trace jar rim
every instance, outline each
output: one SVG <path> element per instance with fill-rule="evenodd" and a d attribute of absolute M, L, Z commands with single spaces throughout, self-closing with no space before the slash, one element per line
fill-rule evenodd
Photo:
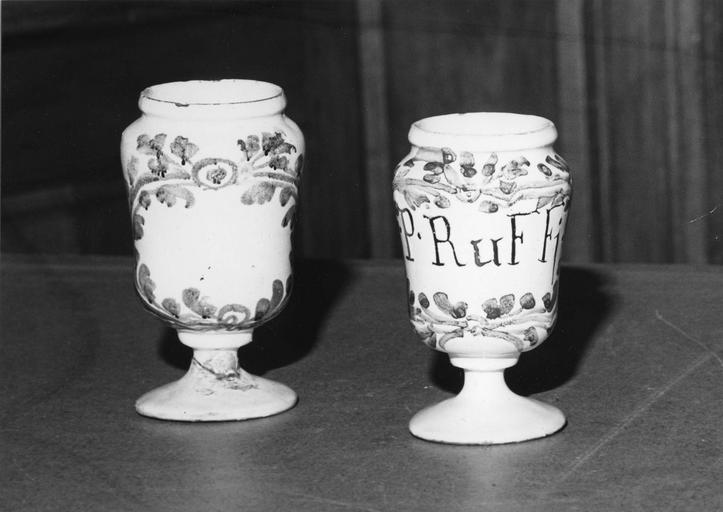
<path fill-rule="evenodd" d="M 254 117 L 277 114 L 283 111 L 286 105 L 286 101 L 283 89 L 278 85 L 268 82 L 244 79 L 222 79 L 220 80 L 196 80 L 169 82 L 149 86 L 140 93 L 138 104 L 140 109 L 144 114 L 178 118 L 217 118 Z"/>
<path fill-rule="evenodd" d="M 409 133 L 409 142 L 418 147 L 452 147 L 468 150 L 477 150 L 500 151 L 550 146 L 557 138 L 557 131 L 554 124 L 546 118 L 534 115 L 503 112 L 470 112 L 439 115 L 421 119 L 412 124 Z"/>

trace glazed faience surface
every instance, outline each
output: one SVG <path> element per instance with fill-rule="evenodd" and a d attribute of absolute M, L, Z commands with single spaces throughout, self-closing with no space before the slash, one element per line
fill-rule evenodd
<path fill-rule="evenodd" d="M 144 115 L 124 131 L 121 148 L 137 257 L 136 284 L 140 296 L 150 310 L 177 328 L 197 331 L 250 329 L 276 315 L 289 297 L 292 282 L 291 261 L 291 238 L 303 162 L 304 142 L 298 127 L 282 114 L 283 104 L 275 96 L 282 91 L 269 83 L 267 90 L 260 88 L 258 93 L 272 99 L 264 116 L 246 118 L 241 110 L 237 118 L 215 119 L 202 109 L 195 116 L 187 104 L 162 100 L 190 83 L 152 87 L 142 93 L 140 103 Z M 224 82 L 237 81 L 214 82 L 222 94 Z M 219 105 L 209 105 L 210 109 L 226 110 Z"/>
<path fill-rule="evenodd" d="M 465 369 L 465 387 L 457 397 L 422 411 L 409 424 L 414 435 L 434 441 L 480 444 L 518 441 L 552 433 L 564 424 L 564 416 L 552 407 L 512 394 L 503 382 L 502 370 L 515 364 L 520 353 L 540 345 L 548 336 L 556 322 L 561 250 L 572 192 L 570 171 L 563 158 L 552 149 L 557 133 L 553 123 L 540 117 L 503 113 L 470 113 L 439 116 L 420 120 L 410 128 L 411 151 L 394 170 L 393 191 L 407 274 L 409 317 L 415 331 L 428 346 L 449 354 L 452 364 Z"/>
<path fill-rule="evenodd" d="M 151 312 L 178 330 L 183 343 L 197 350 L 191 368 L 185 378 L 142 397 L 136 407 L 142 414 L 167 419 L 240 419 L 271 414 L 294 404 L 296 398 L 292 391 L 276 383 L 248 375 L 238 368 L 235 350 L 251 340 L 252 329 L 279 314 L 289 297 L 292 289 L 291 244 L 304 152 L 304 139 L 297 125 L 283 114 L 286 101 L 283 91 L 274 84 L 249 80 L 175 82 L 150 87 L 142 92 L 138 104 L 143 115 L 122 133 L 121 157 L 128 194 L 136 256 L 135 286 L 142 301 Z M 216 388 L 210 388 L 203 383 L 208 367 Z M 269 395 L 283 395 L 282 403 L 268 405 Z"/>
<path fill-rule="evenodd" d="M 530 116 L 512 116 L 532 128 L 510 126 L 512 132 L 499 150 L 485 133 L 477 137 L 464 132 L 466 125 L 472 127 L 480 121 L 501 119 L 499 114 L 457 114 L 462 134 L 446 133 L 443 142 L 434 142 L 434 130 L 453 121 L 449 116 L 420 121 L 410 132 L 410 140 L 434 145 L 413 145 L 411 152 L 396 168 L 393 187 L 409 285 L 409 311 L 412 324 L 425 343 L 438 350 L 467 354 L 530 350 L 547 337 L 555 322 L 561 245 L 571 196 L 570 174 L 567 164 L 550 146 L 555 136 L 554 126 L 548 121 Z M 536 138 L 529 132 L 515 145 L 515 130 L 536 130 Z"/>

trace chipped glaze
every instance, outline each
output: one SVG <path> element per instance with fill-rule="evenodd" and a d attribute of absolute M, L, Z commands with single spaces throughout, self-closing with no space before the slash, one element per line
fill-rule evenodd
<path fill-rule="evenodd" d="M 448 354 L 453 365 L 465 369 L 465 386 L 458 396 L 424 410 L 411 419 L 410 428 L 415 436 L 434 441 L 468 444 L 489 444 L 520 441 L 549 434 L 563 427 L 564 415 L 551 406 L 513 394 L 506 386 L 502 371 L 516 363 L 520 353 L 539 346 L 553 329 L 556 320 L 561 248 L 572 192 L 570 171 L 564 159 L 551 148 L 558 134 L 552 122 L 539 117 L 502 113 L 470 113 L 439 116 L 414 122 L 408 135 L 413 148 L 394 170 L 393 191 L 407 274 L 409 315 L 412 326 L 425 344 Z"/>
<path fill-rule="evenodd" d="M 198 421 L 241 419 L 271 415 L 294 406 L 296 394 L 282 385 L 247 374 L 238 365 L 236 350 L 251 341 L 253 329 L 275 317 L 287 303 L 292 287 L 291 244 L 304 152 L 304 139 L 297 125 L 283 114 L 286 102 L 282 89 L 273 84 L 249 80 L 173 82 L 150 87 L 142 92 L 138 103 L 143 115 L 122 133 L 121 157 L 128 194 L 136 257 L 135 286 L 145 307 L 179 332 L 180 341 L 196 350 L 190 369 L 184 378 L 142 396 L 135 406 L 140 414 L 164 419 Z"/>

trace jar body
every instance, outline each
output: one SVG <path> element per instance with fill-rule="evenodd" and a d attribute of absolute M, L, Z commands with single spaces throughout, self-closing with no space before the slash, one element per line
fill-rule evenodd
<path fill-rule="evenodd" d="M 571 195 L 571 182 L 568 166 L 552 147 L 556 132 L 551 122 L 541 118 L 511 114 L 476 113 L 429 118 L 413 125 L 410 131 L 411 151 L 395 169 L 394 196 L 409 287 L 409 316 L 414 329 L 427 345 L 458 358 L 517 358 L 519 352 L 534 348 L 547 338 L 556 320 L 560 256 Z"/>
<path fill-rule="evenodd" d="M 199 99 L 197 89 L 207 90 L 221 87 L 221 82 L 163 84 L 160 91 L 150 88 L 142 93 L 140 103 L 143 115 L 126 129 L 122 135 L 121 156 L 128 193 L 137 263 L 135 284 L 142 301 L 149 310 L 181 331 L 246 331 L 268 320 L 281 311 L 292 289 L 291 240 L 304 152 L 304 139 L 298 127 L 283 114 L 283 92 L 271 83 L 269 90 L 258 87 L 259 82 L 242 81 L 222 85 L 227 89 L 241 90 L 241 98 L 220 98 L 217 102 Z M 246 82 L 254 86 L 247 97 Z M 183 99 L 185 94 L 191 98 L 187 104 Z M 258 109 L 266 101 L 268 108 Z"/>

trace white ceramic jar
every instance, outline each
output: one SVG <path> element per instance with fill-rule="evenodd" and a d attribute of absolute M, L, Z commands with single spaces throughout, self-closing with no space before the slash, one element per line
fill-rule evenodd
<path fill-rule="evenodd" d="M 251 341 L 252 329 L 276 316 L 288 300 L 292 284 L 291 239 L 304 153 L 304 139 L 297 125 L 284 115 L 286 100 L 282 89 L 274 84 L 249 80 L 171 82 L 150 87 L 140 94 L 139 105 L 142 115 L 122 133 L 121 156 L 128 192 L 137 262 L 136 286 L 145 307 L 177 330 L 181 341 L 195 350 L 192 366 L 185 378 L 145 395 L 136 404 L 139 413 L 159 418 L 196 421 L 238 419 L 270 415 L 288 408 L 296 402 L 296 394 L 285 386 L 247 374 L 237 366 L 236 349 Z"/>
<path fill-rule="evenodd" d="M 556 321 L 560 255 L 571 194 L 571 180 L 567 164 L 551 147 L 558 135 L 552 122 L 540 117 L 505 113 L 467 113 L 432 117 L 413 123 L 408 136 L 413 149 L 396 168 L 393 188 L 409 286 L 409 313 L 413 327 L 427 345 L 449 354 L 452 364 L 465 369 L 465 386 L 458 396 L 424 410 L 412 419 L 410 430 L 419 437 L 442 442 L 482 444 L 519 441 L 549 434 L 564 426 L 564 417 L 556 408 L 513 394 L 504 383 L 503 369 L 515 364 L 521 352 L 536 347 L 547 338 Z"/>

